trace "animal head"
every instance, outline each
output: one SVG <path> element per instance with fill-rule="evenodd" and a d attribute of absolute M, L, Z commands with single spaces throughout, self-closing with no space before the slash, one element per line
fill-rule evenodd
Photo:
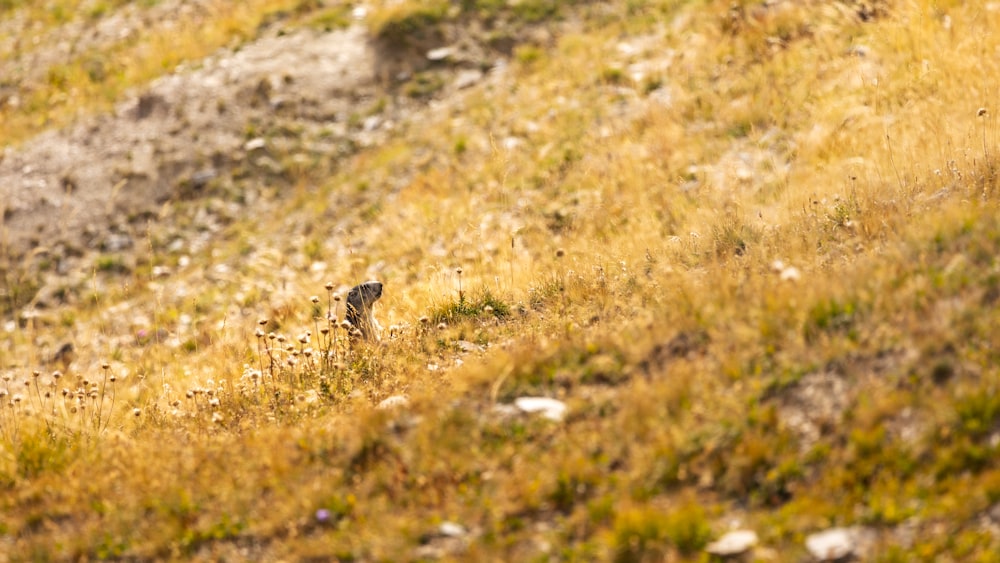
<path fill-rule="evenodd" d="M 372 313 L 373 304 L 382 296 L 383 286 L 381 282 L 372 280 L 362 283 L 352 288 L 347 295 L 347 310 L 346 319 L 361 332 L 362 338 L 371 339 L 378 336 L 379 326 Z"/>

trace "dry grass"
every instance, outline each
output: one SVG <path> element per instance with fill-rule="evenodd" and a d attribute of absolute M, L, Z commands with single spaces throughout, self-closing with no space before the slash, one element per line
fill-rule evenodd
<path fill-rule="evenodd" d="M 211 258 L 196 257 L 166 280 L 95 274 L 93 298 L 82 306 L 35 319 L 5 335 L 4 363 L 17 365 L 0 384 L 0 482 L 4 487 L 0 530 L 14 558 L 263 559 L 692 560 L 734 520 L 758 532 L 769 559 L 801 561 L 804 535 L 835 525 L 864 525 L 876 532 L 868 560 L 997 560 L 1000 445 L 997 168 L 997 37 L 998 11 L 965 4 L 812 2 L 665 2 L 581 4 L 554 44 L 522 46 L 508 69 L 447 103 L 427 107 L 390 142 L 354 156 L 337 176 L 223 232 Z M 82 385 L 88 420 L 42 395 L 50 376 L 31 374 L 66 332 L 70 315 L 78 348 L 73 377 L 117 376 L 115 387 Z M 347 348 L 333 295 L 370 276 L 386 283 L 377 315 L 394 332 L 377 345 Z M 569 408 L 559 423 L 510 410 L 513 400 L 525 395 L 560 398 Z M 177 261 L 150 236 L 149 264 Z M 387 23 L 417 4 L 409 2 L 375 13 Z M 387 397 L 406 394 L 410 403 L 395 409 L 372 408 Z M 246 22 L 270 9 L 251 2 Z"/>

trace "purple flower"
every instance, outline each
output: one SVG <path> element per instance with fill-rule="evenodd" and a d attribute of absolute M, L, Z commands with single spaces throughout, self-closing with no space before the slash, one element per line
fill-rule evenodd
<path fill-rule="evenodd" d="M 316 510 L 315 516 L 316 520 L 320 523 L 326 524 L 330 521 L 331 514 L 330 510 L 323 508 Z"/>

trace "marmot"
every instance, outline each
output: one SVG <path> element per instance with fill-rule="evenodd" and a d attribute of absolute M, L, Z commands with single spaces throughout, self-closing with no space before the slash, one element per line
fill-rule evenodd
<path fill-rule="evenodd" d="M 366 340 L 380 340 L 381 327 L 373 316 L 373 305 L 382 295 L 383 283 L 374 280 L 362 283 L 352 288 L 349 292 L 346 299 L 347 307 L 346 320 L 360 332 L 360 337 Z"/>

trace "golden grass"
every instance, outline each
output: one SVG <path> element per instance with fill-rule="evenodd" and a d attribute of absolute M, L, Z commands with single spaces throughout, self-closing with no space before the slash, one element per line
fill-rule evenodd
<path fill-rule="evenodd" d="M 870 560 L 995 560 L 1000 541 L 982 522 L 1000 500 L 998 452 L 998 264 L 996 83 L 996 12 L 962 4 L 895 3 L 868 23 L 855 17 L 855 4 L 778 3 L 776 10 L 719 2 L 586 5 L 577 9 L 584 24 L 451 105 L 429 110 L 388 144 L 360 153 L 324 184 L 228 230 L 210 261 L 200 258 L 164 282 L 136 277 L 94 306 L 75 311 L 81 371 L 96 375 L 103 357 L 125 378 L 106 429 L 77 433 L 53 429 L 5 402 L 0 481 L 7 487 L 0 530 L 25 558 L 289 559 L 404 560 L 438 557 L 472 560 L 691 560 L 734 519 L 755 530 L 775 560 L 800 561 L 804 535 L 835 525 L 865 525 L 877 533 Z M 402 328 L 401 336 L 351 352 L 335 346 L 334 365 L 313 364 L 335 291 L 373 275 L 386 283 L 379 318 Z M 569 406 L 561 423 L 510 412 L 503 406 L 524 395 L 556 396 Z M 60 327 L 43 324 L 8 337 L 18 354 Z M 266 330 L 285 335 L 282 369 L 270 373 Z M 371 406 L 401 393 L 410 405 L 383 411 Z M 16 369 L 4 388 L 13 390 L 31 375 Z M 460 538 L 441 533 L 445 521 L 462 525 Z M 225 264 L 225 284 L 205 273 Z M 487 346 L 484 351 L 461 351 L 459 341 Z"/>

